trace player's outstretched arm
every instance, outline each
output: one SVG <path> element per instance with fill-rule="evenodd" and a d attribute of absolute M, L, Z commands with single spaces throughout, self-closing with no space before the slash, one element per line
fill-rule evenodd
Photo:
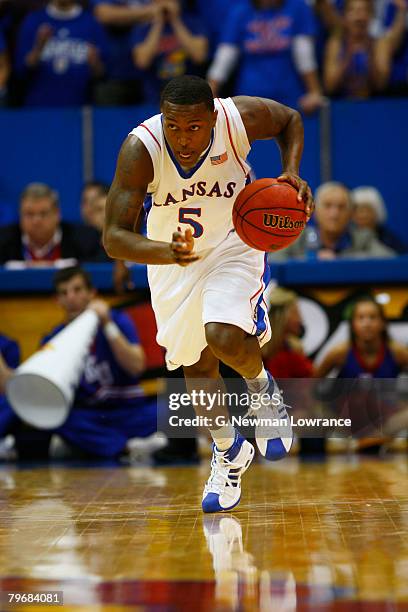
<path fill-rule="evenodd" d="M 110 257 L 139 263 L 159 265 L 172 264 L 176 263 L 184 266 L 199 259 L 193 252 L 194 241 L 183 241 L 183 236 L 174 235 L 171 243 L 156 241 L 151 240 L 136 232 L 136 224 L 141 213 L 148 186 L 153 179 L 153 165 L 149 154 L 143 143 L 135 135 L 130 135 L 123 144 L 119 154 L 115 176 L 107 198 L 103 237 L 103 244 Z M 169 228 L 169 239 L 171 232 Z"/>
<path fill-rule="evenodd" d="M 241 115 L 250 144 L 255 140 L 276 139 L 280 149 L 283 173 L 277 179 L 291 183 L 298 191 L 298 199 L 305 202 L 307 215 L 309 219 L 313 211 L 313 198 L 309 185 L 299 175 L 299 170 L 303 149 L 304 137 L 303 124 L 300 114 L 295 110 L 270 99 L 244 96 L 232 98 Z"/>

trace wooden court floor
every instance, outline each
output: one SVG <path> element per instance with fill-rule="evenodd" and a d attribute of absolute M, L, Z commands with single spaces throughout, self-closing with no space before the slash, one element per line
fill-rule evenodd
<path fill-rule="evenodd" d="M 321 463 L 301 462 L 295 457 L 276 464 L 255 464 L 246 474 L 242 501 L 236 512 L 220 515 L 203 515 L 200 506 L 202 486 L 208 474 L 208 466 L 159 469 L 148 467 L 87 468 L 57 466 L 20 469 L 10 466 L 0 467 L 0 572 L 1 610 L 64 610 L 97 612 L 141 610 L 162 611 L 168 610 L 293 612 L 297 611 L 386 612 L 408 610 L 408 456 L 397 456 L 387 460 L 332 457 Z M 31 593 L 39 591 L 63 591 L 64 605 L 8 604 L 8 593 Z"/>

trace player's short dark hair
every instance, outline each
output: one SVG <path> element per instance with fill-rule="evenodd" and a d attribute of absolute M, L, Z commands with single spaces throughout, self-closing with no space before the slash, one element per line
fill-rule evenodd
<path fill-rule="evenodd" d="M 55 274 L 53 278 L 53 285 L 55 290 L 58 291 L 58 288 L 61 284 L 69 281 L 76 276 L 80 276 L 83 280 L 86 286 L 90 290 L 94 288 L 90 274 L 80 266 L 76 265 L 58 270 Z"/>
<path fill-rule="evenodd" d="M 162 107 L 165 101 L 175 104 L 184 105 L 205 104 L 210 111 L 214 111 L 214 100 L 212 91 L 207 81 L 200 77 L 192 75 L 185 75 L 172 79 L 164 88 L 161 94 L 160 106 Z"/>

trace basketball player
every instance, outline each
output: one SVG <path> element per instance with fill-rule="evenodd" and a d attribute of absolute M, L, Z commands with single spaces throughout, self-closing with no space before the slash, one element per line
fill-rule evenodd
<path fill-rule="evenodd" d="M 296 111 L 268 99 L 241 97 L 214 100 L 209 84 L 199 77 L 183 76 L 168 82 L 161 95 L 161 113 L 145 121 L 132 131 L 122 146 L 113 183 L 108 197 L 104 233 L 105 248 L 111 257 L 147 264 L 152 303 L 158 326 L 157 342 L 166 348 L 167 367 L 171 370 L 183 366 L 188 391 L 201 388 L 205 379 L 207 392 L 222 389 L 219 373 L 220 359 L 246 379 L 249 394 L 276 392 L 274 382 L 263 367 L 260 346 L 271 337 L 263 292 L 268 281 L 264 253 L 251 249 L 241 241 L 233 229 L 231 213 L 235 198 L 248 181 L 249 166 L 246 160 L 253 140 L 276 138 L 281 151 L 283 170 L 280 180 L 288 182 L 298 190 L 299 201 L 304 200 L 306 215 L 311 216 L 313 204 L 310 188 L 298 175 L 303 145 L 303 129 L 300 116 Z M 210 476 L 204 490 L 202 506 L 205 513 L 229 510 L 239 503 L 241 494 L 241 476 L 253 459 L 254 447 L 234 430 L 225 407 L 220 405 L 212 416 L 223 416 L 223 424 L 209 428 L 215 441 Z M 286 426 L 255 429 L 256 441 L 262 455 L 273 461 L 287 455 L 292 441 L 292 433 L 284 405 L 272 401 L 264 410 L 270 418 L 286 420 Z M 147 238 L 133 231 L 143 203 L 147 214 Z M 198 415 L 208 415 L 205 405 L 195 408 Z"/>

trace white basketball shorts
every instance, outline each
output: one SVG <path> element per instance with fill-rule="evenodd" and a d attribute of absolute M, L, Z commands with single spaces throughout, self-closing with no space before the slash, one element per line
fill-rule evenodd
<path fill-rule="evenodd" d="M 251 335 L 257 336 L 261 346 L 271 338 L 268 314 L 263 294 L 269 278 L 269 271 L 264 253 L 255 250 L 245 245 L 233 230 L 217 247 L 201 254 L 201 259 L 184 268 L 178 265 L 148 265 L 148 276 L 153 307 L 158 328 L 157 342 L 166 349 L 166 363 L 169 371 L 182 365 L 189 366 L 199 361 L 201 353 L 207 345 L 204 327 L 206 323 L 215 322 L 236 325 Z"/>

